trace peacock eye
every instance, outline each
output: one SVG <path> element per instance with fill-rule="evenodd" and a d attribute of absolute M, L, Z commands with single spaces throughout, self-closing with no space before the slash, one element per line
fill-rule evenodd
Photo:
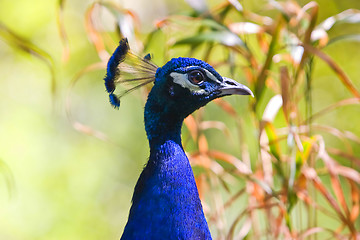
<path fill-rule="evenodd" d="M 204 74 L 200 71 L 198 70 L 194 70 L 192 71 L 188 74 L 188 78 L 190 82 L 196 85 L 197 85 L 203 81 L 205 80 Z"/>

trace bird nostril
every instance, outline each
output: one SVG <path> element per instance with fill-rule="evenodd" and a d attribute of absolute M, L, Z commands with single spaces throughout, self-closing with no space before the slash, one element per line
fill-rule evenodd
<path fill-rule="evenodd" d="M 226 80 L 224 82 L 229 85 L 235 86 L 237 85 L 233 82 Z"/>

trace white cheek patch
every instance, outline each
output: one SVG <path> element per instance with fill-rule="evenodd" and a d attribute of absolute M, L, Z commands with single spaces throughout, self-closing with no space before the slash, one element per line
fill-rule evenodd
<path fill-rule="evenodd" d="M 208 78 L 215 82 L 219 84 L 221 84 L 221 82 L 211 73 L 207 70 L 205 69 L 203 69 L 205 72 Z"/>
<path fill-rule="evenodd" d="M 204 94 L 206 91 L 198 86 L 194 84 L 193 84 L 188 80 L 187 75 L 186 73 L 181 73 L 174 72 L 170 73 L 170 75 L 173 79 L 173 82 L 181 86 L 181 87 L 189 89 L 190 91 L 191 92 L 195 94 Z"/>

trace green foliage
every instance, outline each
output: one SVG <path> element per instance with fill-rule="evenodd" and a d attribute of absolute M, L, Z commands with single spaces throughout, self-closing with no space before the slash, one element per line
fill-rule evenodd
<path fill-rule="evenodd" d="M 0 121 L 4 129 L 0 143 L 1 172 L 9 189 L 18 188 L 18 203 L 3 203 L 5 215 L 11 220 L 0 225 L 0 236 L 11 239 L 95 239 L 118 238 L 126 219 L 133 187 L 147 155 L 147 145 L 142 125 L 142 107 L 147 91 L 143 89 L 140 95 L 128 96 L 118 112 L 110 109 L 101 79 L 108 59 L 120 38 L 127 36 L 132 50 L 140 54 L 152 51 L 156 64 L 161 65 L 175 56 L 197 57 L 207 61 L 224 75 L 240 80 L 254 90 L 255 99 L 233 98 L 217 100 L 186 119 L 183 131 L 183 141 L 194 169 L 199 190 L 214 239 L 355 239 L 359 238 L 360 166 L 360 130 L 357 123 L 360 99 L 358 69 L 360 11 L 358 2 L 350 3 L 355 9 L 330 10 L 326 3 L 266 0 L 260 6 L 255 2 L 228 1 L 208 3 L 199 0 L 203 7 L 193 4 L 185 13 L 180 9 L 157 20 L 148 33 L 144 30 L 136 13 L 141 10 L 130 10 L 111 2 L 98 1 L 85 4 L 75 17 L 66 13 L 80 7 L 70 1 L 58 1 L 52 26 L 57 30 L 57 44 L 42 42 L 34 35 L 24 36 L 10 23 L 0 19 L 0 37 L 6 45 L 14 48 L 13 53 L 33 63 L 29 55 L 39 59 L 50 69 L 50 76 L 42 76 L 41 69 L 35 68 L 33 73 L 43 77 L 23 85 L 31 94 L 25 95 L 29 101 L 16 98 L 4 90 L 0 90 L 8 104 L 1 113 L 9 116 Z M 19 89 L 6 80 L 24 76 L 33 68 L 13 59 L 10 65 L 23 66 L 13 75 L 6 74 L 2 83 L 5 89 Z M 24 156 L 13 150 L 20 145 L 13 135 L 21 131 L 24 136 Z M 83 12 L 85 26 L 76 21 L 79 13 Z M 47 79 L 53 79 L 48 89 L 38 86 L 47 86 Z M 21 127 L 12 129 L 13 123 Z"/>

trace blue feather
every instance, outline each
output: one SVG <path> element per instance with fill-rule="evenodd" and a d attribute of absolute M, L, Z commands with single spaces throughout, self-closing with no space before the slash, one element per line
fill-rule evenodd
<path fill-rule="evenodd" d="M 115 94 L 111 93 L 109 95 L 109 100 L 112 106 L 114 106 L 114 108 L 119 108 L 120 106 L 120 100 Z"/>
<path fill-rule="evenodd" d="M 156 75 L 156 79 L 163 79 L 164 76 L 168 75 L 170 71 L 173 71 L 185 73 L 187 71 L 186 67 L 193 66 L 197 66 L 201 68 L 206 69 L 210 72 L 217 78 L 222 82 L 222 78 L 219 73 L 217 73 L 213 67 L 207 63 L 201 60 L 193 58 L 186 58 L 180 57 L 178 58 L 173 58 L 162 67 L 158 69 Z"/>
<path fill-rule="evenodd" d="M 139 179 L 134 191 L 133 202 L 129 215 L 129 219 L 121 239 L 145 239 L 149 240 L 174 239 L 212 239 L 205 219 L 191 167 L 187 158 L 180 144 L 170 140 L 151 151 L 149 160 Z"/>
<path fill-rule="evenodd" d="M 120 63 L 124 61 L 125 57 L 129 50 L 130 49 L 126 37 L 119 42 L 119 45 L 114 52 L 110 58 L 107 65 L 107 72 L 105 78 L 104 77 L 106 89 L 108 93 L 113 93 L 115 89 L 115 81 L 117 77 L 119 74 L 119 72 L 117 68 Z"/>
<path fill-rule="evenodd" d="M 120 97 L 129 92 L 150 82 L 154 83 L 145 105 L 144 116 L 145 129 L 149 141 L 150 151 L 150 157 L 135 187 L 129 217 L 122 236 L 121 240 L 202 239 L 211 239 L 210 233 L 201 204 L 193 173 L 188 159 L 181 144 L 181 129 L 184 119 L 190 114 L 214 99 L 228 95 L 236 94 L 243 95 L 252 95 L 250 89 L 230 79 L 221 77 L 208 63 L 194 58 L 173 58 L 160 68 L 150 62 L 150 54 L 141 59 L 130 52 L 126 39 L 123 39 L 109 61 L 105 81 L 106 88 L 109 94 L 111 104 L 118 109 L 120 105 Z M 117 83 L 135 83 L 139 84 L 118 95 L 114 94 Z"/>
<path fill-rule="evenodd" d="M 109 100 L 112 106 L 118 109 L 120 105 L 120 98 L 130 92 L 155 80 L 155 74 L 158 67 L 150 62 L 151 57 L 150 54 L 146 55 L 143 59 L 130 52 L 130 48 L 126 37 L 120 41 L 119 46 L 115 50 L 108 62 L 107 67 L 107 72 L 104 79 L 105 83 L 106 90 L 109 94 Z M 139 83 L 135 86 L 130 88 L 123 91 L 119 94 L 114 93 L 116 89 L 116 85 L 122 83 L 135 83 Z"/>

